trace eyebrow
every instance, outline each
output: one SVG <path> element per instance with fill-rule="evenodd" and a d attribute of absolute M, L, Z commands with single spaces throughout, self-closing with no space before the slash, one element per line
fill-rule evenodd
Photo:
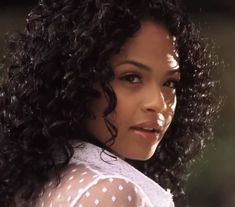
<path fill-rule="evenodd" d="M 130 64 L 135 66 L 146 71 L 150 71 L 151 69 L 150 67 L 142 63 L 132 60 L 125 60 L 120 63 L 116 65 L 115 66 L 115 67 L 126 64 Z M 180 73 L 180 70 L 178 66 L 176 70 L 174 66 L 173 68 L 171 68 L 168 72 L 169 75 L 179 72 L 177 73 Z"/>

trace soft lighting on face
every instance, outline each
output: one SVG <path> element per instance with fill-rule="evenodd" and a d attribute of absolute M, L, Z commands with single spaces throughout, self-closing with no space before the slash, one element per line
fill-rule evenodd
<path fill-rule="evenodd" d="M 179 66 L 177 60 L 174 58 L 175 57 L 170 54 L 167 54 L 167 59 L 168 63 L 172 70 L 180 69 L 179 68 Z"/>
<path fill-rule="evenodd" d="M 170 107 L 172 111 L 175 111 L 177 100 L 176 96 L 175 95 L 174 100 L 170 105 L 169 103 L 169 107 Z"/>

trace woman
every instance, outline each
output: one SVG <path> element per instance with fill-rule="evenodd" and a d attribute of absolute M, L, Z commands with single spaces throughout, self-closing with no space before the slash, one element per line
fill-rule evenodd
<path fill-rule="evenodd" d="M 171 193 L 166 191 L 162 187 L 171 189 L 175 202 L 182 206 L 183 186 L 188 166 L 198 152 L 205 146 L 204 142 L 213 137 L 212 124 L 218 110 L 219 99 L 214 95 L 219 83 L 211 77 L 215 64 L 208 53 L 206 47 L 202 46 L 194 28 L 180 9 L 177 1 L 171 0 L 163 1 L 157 0 L 141 1 L 127 0 L 119 1 L 113 0 L 99 1 L 89 0 L 85 1 L 65 0 L 41 0 L 28 16 L 26 30 L 11 42 L 11 64 L 8 70 L 8 77 L 1 87 L 1 107 L 0 182 L 0 202 L 2 206 L 35 206 L 39 207 L 66 206 L 82 207 L 87 206 L 174 206 Z"/>

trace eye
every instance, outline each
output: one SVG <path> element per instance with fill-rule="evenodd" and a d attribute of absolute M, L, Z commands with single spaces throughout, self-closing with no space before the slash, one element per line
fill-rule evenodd
<path fill-rule="evenodd" d="M 165 82 L 164 86 L 174 89 L 177 89 L 179 82 L 179 80 L 167 80 L 169 81 Z"/>
<path fill-rule="evenodd" d="M 135 84 L 142 83 L 142 77 L 138 74 L 127 74 L 123 76 L 119 79 L 125 81 L 126 81 L 130 83 Z"/>

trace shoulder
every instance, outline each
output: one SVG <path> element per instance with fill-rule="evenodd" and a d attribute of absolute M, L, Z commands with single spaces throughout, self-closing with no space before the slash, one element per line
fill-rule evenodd
<path fill-rule="evenodd" d="M 102 178 L 101 178 L 95 183 L 87 189 L 85 190 L 83 194 L 79 195 L 77 199 L 73 202 L 78 206 L 94 206 L 100 204 L 100 206 L 111 206 L 109 207 L 123 206 L 130 207 L 141 206 L 142 200 L 142 198 L 139 191 L 137 186 L 135 184 L 128 180 L 124 178 L 120 177 L 112 177 L 106 176 Z"/>
<path fill-rule="evenodd" d="M 62 172 L 61 177 L 59 184 L 57 184 L 55 180 L 50 181 L 48 184 L 47 183 L 39 196 L 36 207 L 47 206 L 58 206 L 55 204 L 59 204 L 61 203 L 66 207 L 66 203 L 70 203 L 76 196 L 84 190 L 84 187 L 88 186 L 96 180 L 97 180 L 99 175 L 83 164 L 75 165 L 76 164 L 71 164 Z"/>
<path fill-rule="evenodd" d="M 123 206 L 129 207 L 142 206 L 143 200 L 139 187 L 129 180 L 124 177 L 111 175 L 109 176 L 100 174 L 89 167 L 85 165 L 81 164 L 82 165 L 72 165 L 63 173 L 62 178 L 60 182 L 57 186 L 51 181 L 45 188 L 45 190 L 39 198 L 37 207 L 45 206 L 60 206 L 67 207 L 71 206 L 75 207 L 88 206 L 108 206 L 112 207 L 125 205 Z"/>

